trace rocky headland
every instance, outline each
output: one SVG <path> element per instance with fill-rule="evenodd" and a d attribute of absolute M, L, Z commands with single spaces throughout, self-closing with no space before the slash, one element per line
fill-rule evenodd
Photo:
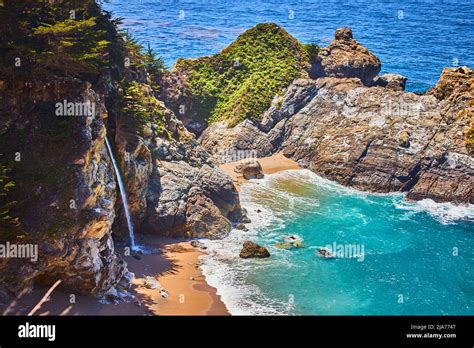
<path fill-rule="evenodd" d="M 251 153 L 258 157 L 265 157 L 280 152 L 316 173 L 345 185 L 372 192 L 406 192 L 409 199 L 418 200 L 428 198 L 440 202 L 473 203 L 474 165 L 473 159 L 474 73 L 469 67 L 444 68 L 437 85 L 425 93 L 404 92 L 406 77 L 394 74 L 379 75 L 381 64 L 378 58 L 354 39 L 349 28 L 337 29 L 333 42 L 301 65 L 299 77 L 290 83 L 288 87 L 276 92 L 271 100 L 269 108 L 256 117 L 236 116 L 245 119 L 235 124 L 224 117 L 217 118 L 213 110 L 207 119 L 212 121 L 199 135 L 198 142 L 219 162 L 225 162 L 228 154 L 243 152 Z M 171 75 L 190 75 L 189 80 L 197 73 L 188 67 L 183 70 L 177 65 Z M 271 32 L 276 26 L 269 24 L 255 27 L 265 32 Z M 189 90 L 182 86 L 183 94 L 175 99 L 182 100 Z M 189 61 L 189 65 L 199 66 L 203 62 Z M 209 65 L 209 69 L 225 69 L 221 66 Z M 206 119 L 206 115 L 194 116 Z"/>

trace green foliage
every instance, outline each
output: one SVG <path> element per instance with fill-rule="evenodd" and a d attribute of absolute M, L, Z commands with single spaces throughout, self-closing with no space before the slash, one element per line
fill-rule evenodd
<path fill-rule="evenodd" d="M 101 67 L 107 66 L 107 48 L 110 42 L 105 39 L 105 30 L 99 30 L 96 26 L 96 18 L 92 17 L 84 20 L 78 20 L 68 19 L 51 24 L 45 24 L 33 29 L 33 35 L 48 43 L 48 49 L 39 53 L 37 59 L 39 63 L 44 65 L 47 69 L 54 70 L 58 67 L 69 74 L 76 75 L 83 73 L 97 73 Z"/>
<path fill-rule="evenodd" d="M 123 45 L 127 55 L 127 57 L 130 61 L 130 65 L 136 68 L 139 68 L 143 66 L 143 62 L 142 55 L 143 46 L 132 36 L 127 32 L 122 32 L 121 34 L 123 41 Z"/>
<path fill-rule="evenodd" d="M 60 0 L 50 1 L 6 0 L 4 6 L 0 10 L 0 73 L 13 79 L 34 77 L 38 79 L 54 76 L 71 76 L 80 77 L 96 75 L 109 64 L 108 49 L 110 41 L 114 38 L 115 24 L 110 21 L 109 14 L 102 11 L 94 0 L 76 0 L 72 1 Z M 19 66 L 15 65 L 18 59 L 22 60 Z"/>
<path fill-rule="evenodd" d="M 319 45 L 315 43 L 310 43 L 306 44 L 303 44 L 303 46 L 309 58 L 310 63 L 314 63 L 316 60 L 318 56 L 320 49 Z"/>
<path fill-rule="evenodd" d="M 158 86 L 160 81 L 167 69 L 163 59 L 154 52 L 149 43 L 146 49 L 134 38 L 129 33 L 122 33 L 125 51 L 131 67 L 136 70 L 145 69 L 150 74 L 151 80 L 151 85 L 154 91 L 158 93 Z"/>
<path fill-rule="evenodd" d="M 220 53 L 213 56 L 187 60 L 181 59 L 176 63 L 176 69 L 183 70 L 188 76 L 191 93 L 195 98 L 195 108 L 198 118 L 212 122 L 225 120 L 230 127 L 245 119 L 259 119 L 262 113 L 269 107 L 274 96 L 282 93 L 285 88 L 295 79 L 302 76 L 304 66 L 309 60 L 309 56 L 303 45 L 276 24 L 270 23 L 264 23 L 256 26 L 242 34 L 238 39 Z"/>
<path fill-rule="evenodd" d="M 166 70 L 166 66 L 163 59 L 156 54 L 150 46 L 149 42 L 146 50 L 144 51 L 143 55 L 145 67 L 146 67 L 148 72 L 153 76 L 161 76 Z"/>
<path fill-rule="evenodd" d="M 16 201 L 9 200 L 9 192 L 14 189 L 15 185 L 13 181 L 9 178 L 8 174 L 10 170 L 6 165 L 0 164 L 0 231 L 10 233 L 19 229 L 20 225 L 18 218 L 11 216 L 11 209 L 16 205 Z"/>

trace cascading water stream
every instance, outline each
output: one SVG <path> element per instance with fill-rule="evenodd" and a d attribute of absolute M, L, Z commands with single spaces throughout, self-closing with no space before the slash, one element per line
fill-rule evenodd
<path fill-rule="evenodd" d="M 131 242 L 131 249 L 132 251 L 136 250 L 134 231 L 133 224 L 131 218 L 127 197 L 122 178 L 117 164 L 114 156 L 109 142 L 107 136 L 105 138 L 105 142 L 113 164 L 114 170 L 116 174 L 122 201 L 124 208 L 127 223 Z"/>

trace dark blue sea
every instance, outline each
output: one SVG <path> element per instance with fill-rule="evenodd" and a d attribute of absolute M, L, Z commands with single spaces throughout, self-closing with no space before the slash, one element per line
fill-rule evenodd
<path fill-rule="evenodd" d="M 474 66 L 473 46 L 474 28 L 474 1 L 452 0 L 403 0 L 399 1 L 381 0 L 362 1 L 358 0 L 267 0 L 263 1 L 233 0 L 220 1 L 216 0 L 111 0 L 103 6 L 117 16 L 125 18 L 123 26 L 145 45 L 149 43 L 171 68 L 178 57 L 191 58 L 217 53 L 231 43 L 242 32 L 261 22 L 275 22 L 282 26 L 292 35 L 303 42 L 315 42 L 322 46 L 329 44 L 337 27 L 351 26 L 355 38 L 378 56 L 382 60 L 382 73 L 400 73 L 408 78 L 407 89 L 413 91 L 424 91 L 436 82 L 443 67 L 462 65 Z"/>

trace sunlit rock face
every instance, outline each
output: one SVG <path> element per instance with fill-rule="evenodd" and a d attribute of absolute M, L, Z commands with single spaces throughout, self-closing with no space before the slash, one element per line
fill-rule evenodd
<path fill-rule="evenodd" d="M 320 51 L 318 60 L 312 66 L 312 78 L 325 77 L 352 78 L 355 77 L 359 78 L 364 85 L 369 86 L 374 84 L 374 79 L 381 70 L 381 62 L 375 55 L 359 43 L 354 39 L 350 28 L 340 28 L 336 30 L 335 37 L 331 44 Z"/>
<path fill-rule="evenodd" d="M 438 84 L 430 91 L 425 94 L 403 92 L 405 79 L 401 76 L 382 76 L 375 79 L 378 83 L 369 87 L 361 72 L 355 77 L 345 74 L 313 79 L 298 79 L 288 88 L 283 96 L 276 96 L 271 106 L 263 115 L 260 122 L 245 121 L 232 128 L 221 125 L 213 125 L 203 132 L 199 140 L 205 149 L 218 158 L 220 153 L 231 153 L 237 151 L 254 151 L 258 158 L 280 151 L 317 173 L 345 185 L 372 192 L 388 192 L 399 191 L 408 192 L 408 198 L 417 200 L 427 198 L 440 202 L 473 202 L 474 171 L 472 153 L 473 71 L 466 67 L 444 70 Z M 335 41 L 352 42 L 348 31 L 336 35 Z M 378 71 L 375 67 L 368 76 L 372 79 Z M 386 83 L 379 83 L 382 78 Z"/>
<path fill-rule="evenodd" d="M 135 224 L 142 233 L 153 233 L 183 237 L 202 237 L 217 238 L 225 235 L 231 230 L 231 221 L 239 221 L 243 217 L 237 192 L 230 178 L 216 166 L 208 154 L 198 143 L 195 138 L 163 103 L 157 100 L 147 85 L 142 85 L 142 93 L 156 103 L 155 115 L 150 115 L 149 119 L 139 131 L 132 132 L 118 129 L 117 140 L 120 156 L 126 179 L 130 205 Z M 166 137 L 159 133 L 158 118 L 166 124 Z"/>

